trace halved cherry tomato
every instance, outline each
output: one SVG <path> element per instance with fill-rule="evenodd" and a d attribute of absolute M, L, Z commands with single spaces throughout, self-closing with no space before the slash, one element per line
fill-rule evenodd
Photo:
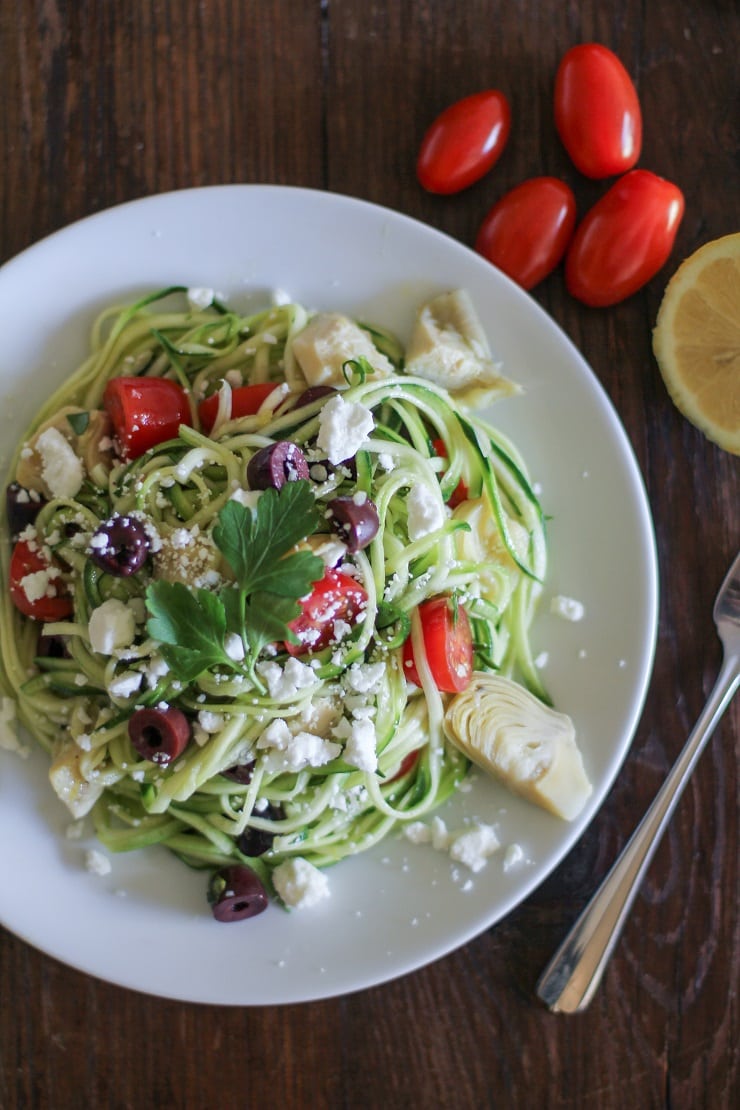
<path fill-rule="evenodd" d="M 115 432 L 126 458 L 134 460 L 155 445 L 177 436 L 180 424 L 190 425 L 192 421 L 187 393 L 178 383 L 170 379 L 137 377 L 117 377 L 108 382 L 103 397 L 103 403 L 112 420 Z"/>
<path fill-rule="evenodd" d="M 464 481 L 461 478 L 455 489 L 449 498 L 447 502 L 453 509 L 469 498 L 469 491 Z M 433 440 L 433 447 L 438 457 L 443 458 L 447 458 L 447 453 L 446 446 L 443 440 L 441 438 Z"/>
<path fill-rule="evenodd" d="M 442 596 L 422 602 L 419 609 L 427 661 L 434 681 L 440 692 L 459 693 L 469 685 L 473 669 L 473 656 L 472 635 L 469 620 L 463 607 L 454 603 L 450 597 Z M 403 674 L 411 683 L 421 685 L 415 660 L 411 636 L 403 646 Z"/>
<path fill-rule="evenodd" d="M 555 80 L 554 103 L 555 126 L 563 143 L 576 168 L 589 178 L 598 179 L 623 173 L 635 165 L 639 157 L 642 140 L 642 119 L 639 101 L 633 82 L 619 58 L 609 48 L 597 43 L 586 43 L 571 48 L 560 61 Z"/>
<path fill-rule="evenodd" d="M 419 182 L 426 191 L 438 194 L 452 194 L 468 187 L 485 175 L 498 160 L 507 142 L 511 124 L 510 107 L 504 94 L 497 90 L 486 90 L 466 97 L 452 104 L 437 117 L 424 135 L 417 160 L 416 171 Z"/>
<path fill-rule="evenodd" d="M 417 749 L 408 753 L 402 760 L 398 768 L 394 774 L 384 781 L 389 782 L 394 782 L 401 778 L 411 770 L 415 765 L 419 758 L 421 753 L 421 749 Z"/>
<path fill-rule="evenodd" d="M 299 640 L 298 645 L 285 641 L 285 648 L 292 656 L 308 652 L 316 652 L 326 647 L 336 638 L 335 623 L 341 620 L 351 625 L 364 609 L 367 602 L 367 593 L 362 585 L 352 577 L 340 571 L 327 569 L 322 578 L 314 583 L 311 593 L 300 601 L 302 613 L 288 624 Z"/>
<path fill-rule="evenodd" d="M 565 276 L 567 288 L 573 296 L 590 306 L 608 306 L 619 302 L 631 295 L 652 278 L 668 259 L 684 212 L 684 196 L 674 184 L 646 170 L 633 170 L 616 181 L 584 217 L 577 229 L 566 257 Z"/>
<path fill-rule="evenodd" d="M 44 556 L 41 545 L 32 544 L 25 540 L 19 540 L 13 549 L 9 569 L 9 591 L 12 600 L 21 613 L 31 618 L 45 622 L 63 620 L 73 613 L 73 604 L 61 579 L 57 578 L 46 579 L 47 573 L 55 564 L 49 562 Z M 34 587 L 45 589 L 41 597 L 30 598 L 25 590 Z M 39 579 L 24 583 L 24 579 L 32 575 L 38 575 Z"/>
<path fill-rule="evenodd" d="M 546 277 L 561 261 L 574 231 L 576 219 L 576 204 L 573 192 L 565 182 L 557 178 L 542 176 L 524 181 L 507 193 L 490 209 L 481 226 L 475 242 L 475 250 L 525 289 L 531 289 Z"/>
<path fill-rule="evenodd" d="M 256 414 L 265 400 L 276 389 L 276 383 L 266 382 L 245 385 L 231 389 L 231 418 L 236 419 L 243 416 Z M 218 409 L 219 397 L 217 392 L 199 402 L 198 409 L 199 419 L 204 432 L 208 435 L 213 427 Z"/>

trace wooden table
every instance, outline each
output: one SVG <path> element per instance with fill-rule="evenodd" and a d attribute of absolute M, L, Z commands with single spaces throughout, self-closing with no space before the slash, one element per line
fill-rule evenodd
<path fill-rule="evenodd" d="M 611 310 L 590 310 L 568 297 L 559 271 L 533 293 L 580 348 L 617 407 L 637 456 L 654 512 L 661 578 L 659 639 L 652 684 L 630 755 L 596 820 L 556 872 L 507 919 L 433 966 L 353 996 L 281 1008 L 229 1009 L 159 1000 L 95 981 L 33 950 L 5 931 L 0 932 L 0 1108 L 256 1107 L 730 1107 L 740 1095 L 737 707 L 727 716 L 689 787 L 656 858 L 603 984 L 587 1013 L 572 1017 L 549 1014 L 534 998 L 537 975 L 656 791 L 704 703 L 721 656 L 710 615 L 715 591 L 738 546 L 738 461 L 709 443 L 672 407 L 651 354 L 651 330 L 665 283 L 679 260 L 705 241 L 740 228 L 740 111 L 737 56 L 740 9 L 729 0 L 506 2 L 495 0 L 200 0 L 6 0 L 0 7 L 0 252 L 3 261 L 68 222 L 134 197 L 181 187 L 228 182 L 271 182 L 337 191 L 391 206 L 470 244 L 492 200 L 526 177 L 551 172 L 571 181 L 583 211 L 604 189 L 573 171 L 551 122 L 553 78 L 561 53 L 579 41 L 600 40 L 618 53 L 635 79 L 645 116 L 643 165 L 679 183 L 688 205 L 671 262 L 643 291 Z M 493 85 L 511 97 L 514 122 L 510 144 L 492 176 L 455 197 L 424 194 L 415 181 L 414 160 L 424 129 L 441 108 L 465 94 Z"/>

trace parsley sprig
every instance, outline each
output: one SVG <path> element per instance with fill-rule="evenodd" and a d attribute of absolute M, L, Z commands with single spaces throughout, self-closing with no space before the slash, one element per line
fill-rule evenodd
<path fill-rule="evenodd" d="M 160 645 L 161 653 L 176 678 L 188 684 L 211 667 L 246 673 L 258 687 L 262 687 L 253 670 L 262 649 L 274 640 L 296 641 L 287 624 L 300 613 L 299 599 L 307 595 L 324 570 L 323 562 L 307 550 L 294 551 L 295 545 L 315 531 L 319 515 L 309 481 L 303 480 L 284 484 L 280 490 L 268 489 L 262 494 L 253 510 L 230 500 L 221 511 L 211 536 L 232 570 L 236 583 L 223 587 L 218 593 L 202 588 L 191 588 L 179 582 L 155 581 L 146 590 L 146 602 L 150 615 L 146 630 Z M 240 636 L 244 649 L 244 661 L 238 663 L 226 651 L 225 642 L 228 632 Z"/>

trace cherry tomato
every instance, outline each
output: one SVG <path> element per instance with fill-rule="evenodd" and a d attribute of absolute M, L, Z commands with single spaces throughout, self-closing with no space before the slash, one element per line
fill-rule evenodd
<path fill-rule="evenodd" d="M 616 181 L 584 217 L 577 229 L 566 257 L 565 277 L 568 290 L 575 297 L 590 306 L 608 306 L 619 302 L 631 295 L 655 275 L 670 255 L 684 211 L 684 199 L 680 190 L 668 181 L 646 170 L 633 170 Z"/>
<path fill-rule="evenodd" d="M 63 620 L 73 613 L 73 604 L 61 579 L 53 577 L 47 580 L 46 575 L 54 565 L 45 558 L 41 545 L 32 544 L 25 540 L 20 540 L 14 546 L 9 568 L 9 590 L 11 598 L 15 605 L 24 615 L 43 622 Z M 31 575 L 39 575 L 38 579 L 24 583 L 24 579 Z M 26 587 L 33 589 L 34 601 L 29 598 Z M 43 589 L 42 596 L 35 598 L 36 588 Z"/>
<path fill-rule="evenodd" d="M 473 656 L 472 635 L 468 617 L 462 606 L 454 604 L 450 598 L 443 596 L 422 602 L 419 609 L 427 660 L 434 682 L 441 692 L 459 693 L 469 685 L 473 669 Z M 412 641 L 410 636 L 403 646 L 403 674 L 410 682 L 421 686 L 414 656 Z"/>
<path fill-rule="evenodd" d="M 448 503 L 453 509 L 469 498 L 469 491 L 464 481 L 461 478 L 457 486 L 448 499 Z M 445 442 L 440 438 L 433 441 L 433 447 L 438 457 L 443 458 L 447 458 L 447 452 Z"/>
<path fill-rule="evenodd" d="M 421 749 L 416 749 L 405 756 L 402 760 L 396 772 L 384 781 L 389 782 L 394 782 L 401 778 L 411 770 L 415 765 L 419 758 L 421 753 Z"/>
<path fill-rule="evenodd" d="M 417 160 L 416 170 L 419 183 L 429 192 L 448 195 L 463 190 L 484 176 L 498 160 L 507 142 L 511 124 L 510 107 L 504 94 L 497 90 L 486 90 L 466 97 L 452 104 L 437 117 L 424 135 Z"/>
<path fill-rule="evenodd" d="M 322 578 L 314 584 L 311 593 L 300 601 L 302 613 L 288 624 L 299 640 L 298 645 L 285 641 L 285 648 L 292 655 L 320 651 L 336 639 L 335 622 L 342 621 L 351 624 L 363 611 L 367 601 L 367 594 L 363 586 L 352 577 L 340 571 L 327 569 Z"/>
<path fill-rule="evenodd" d="M 231 389 L 231 418 L 236 419 L 243 416 L 256 414 L 265 400 L 276 388 L 276 383 L 256 383 Z M 219 396 L 217 392 L 199 402 L 198 409 L 199 419 L 204 432 L 209 434 L 214 424 L 218 408 Z"/>
<path fill-rule="evenodd" d="M 555 79 L 554 104 L 555 126 L 565 147 L 576 168 L 589 178 L 598 179 L 623 173 L 633 167 L 639 158 L 642 140 L 642 119 L 640 105 L 633 82 L 619 58 L 609 49 L 599 43 L 588 43 L 573 47 L 562 58 Z"/>
<path fill-rule="evenodd" d="M 182 386 L 170 379 L 138 377 L 118 377 L 109 381 L 104 392 L 103 403 L 112 420 L 115 432 L 126 458 L 131 459 L 137 458 L 153 446 L 177 436 L 180 424 L 191 425 L 191 416 L 188 396 Z"/>
<path fill-rule="evenodd" d="M 557 265 L 563 257 L 574 230 L 576 219 L 576 202 L 572 190 L 564 181 L 551 177 L 544 176 L 529 179 L 508 192 L 490 209 L 481 226 L 475 242 L 475 249 L 482 255 L 525 289 L 531 289 L 546 277 Z"/>

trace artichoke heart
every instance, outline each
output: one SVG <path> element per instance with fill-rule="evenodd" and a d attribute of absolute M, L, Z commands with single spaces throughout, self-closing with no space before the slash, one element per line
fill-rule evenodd
<path fill-rule="evenodd" d="M 499 367 L 493 360 L 487 338 L 469 295 L 463 290 L 455 290 L 438 296 L 420 308 L 406 353 L 405 371 L 409 374 L 427 379 L 444 388 L 472 405 L 481 400 L 520 392 L 520 387 L 501 375 Z"/>
<path fill-rule="evenodd" d="M 452 742 L 477 765 L 501 781 L 514 792 L 561 818 L 572 820 L 579 814 L 592 791 L 576 741 L 574 725 L 570 718 L 549 708 L 513 680 L 495 674 L 475 672 L 467 689 L 454 697 L 448 707 L 445 718 L 446 731 Z"/>

